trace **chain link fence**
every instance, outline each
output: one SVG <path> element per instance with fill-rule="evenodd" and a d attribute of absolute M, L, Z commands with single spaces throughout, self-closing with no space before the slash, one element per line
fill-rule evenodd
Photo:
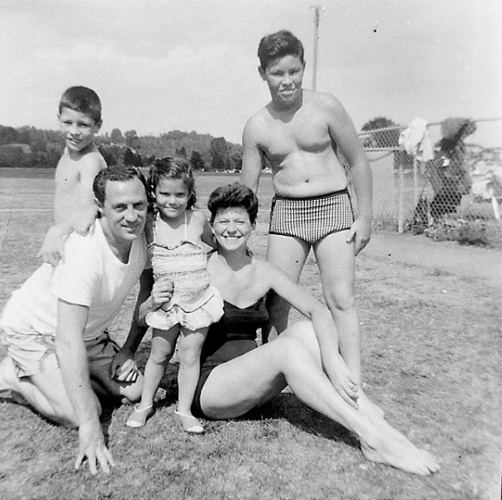
<path fill-rule="evenodd" d="M 458 234 L 466 231 L 482 233 L 498 246 L 502 246 L 502 120 L 473 120 L 452 118 L 437 124 L 426 124 L 420 120 L 412 122 L 409 127 L 397 126 L 362 132 L 360 136 L 372 169 L 374 200 L 374 219 L 377 226 L 392 227 L 401 232 L 410 231 L 432 235 L 440 231 L 447 233 L 443 239 L 459 239 Z M 495 137 L 496 147 L 489 146 L 490 136 Z"/>

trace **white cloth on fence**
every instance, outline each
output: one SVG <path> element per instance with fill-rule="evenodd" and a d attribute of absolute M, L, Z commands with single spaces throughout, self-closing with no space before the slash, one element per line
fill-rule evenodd
<path fill-rule="evenodd" d="M 433 159 L 433 146 L 427 130 L 427 122 L 421 118 L 415 118 L 410 124 L 408 128 L 402 131 L 399 137 L 399 145 L 409 154 L 413 156 L 420 161 L 428 161 Z"/>

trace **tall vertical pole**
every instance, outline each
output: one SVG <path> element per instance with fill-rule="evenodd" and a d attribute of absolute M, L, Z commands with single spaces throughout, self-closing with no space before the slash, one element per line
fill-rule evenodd
<path fill-rule="evenodd" d="M 314 10 L 314 43 L 313 66 L 313 71 L 312 90 L 315 91 L 317 83 L 317 68 L 318 50 L 319 30 L 320 12 L 324 8 L 320 6 L 313 6 L 310 8 Z"/>

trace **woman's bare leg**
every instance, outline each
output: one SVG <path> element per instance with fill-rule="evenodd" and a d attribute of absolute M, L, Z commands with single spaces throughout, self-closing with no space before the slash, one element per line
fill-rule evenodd
<path fill-rule="evenodd" d="M 222 419 L 237 417 L 279 393 L 287 383 L 300 400 L 313 409 L 344 426 L 359 438 L 363 454 L 370 460 L 391 465 L 409 472 L 426 475 L 439 470 L 438 462 L 428 453 L 417 448 L 382 418 L 367 414 L 362 409 L 356 410 L 346 403 L 338 394 L 322 370 L 318 361 L 296 337 L 305 323 L 300 323 L 299 327 L 293 326 L 277 339 L 246 354 L 219 366 L 211 373 L 202 391 L 201 398 L 201 405 L 204 412 L 209 418 Z"/>
<path fill-rule="evenodd" d="M 416 448 L 407 438 L 385 421 L 382 410 L 374 403 L 360 390 L 360 398 L 358 399 L 359 409 L 358 413 L 362 415 L 368 425 L 367 430 L 369 431 L 367 440 L 360 438 L 361 449 L 366 458 L 372 461 L 389 464 L 407 471 L 425 475 L 439 470 L 439 465 L 436 459 L 426 451 Z M 285 332 L 284 337 L 291 337 L 301 343 L 314 359 L 317 365 L 321 370 L 321 359 L 319 347 L 311 322 L 305 321 L 296 323 Z"/>

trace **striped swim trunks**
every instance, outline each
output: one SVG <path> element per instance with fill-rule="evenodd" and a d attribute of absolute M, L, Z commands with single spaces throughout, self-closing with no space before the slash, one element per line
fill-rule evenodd
<path fill-rule="evenodd" d="M 347 188 L 325 195 L 303 198 L 290 198 L 277 195 L 273 197 L 270 217 L 269 234 L 273 234 L 296 237 L 303 240 L 312 245 L 318 242 L 330 234 L 349 229 L 354 221 L 353 209 Z"/>

